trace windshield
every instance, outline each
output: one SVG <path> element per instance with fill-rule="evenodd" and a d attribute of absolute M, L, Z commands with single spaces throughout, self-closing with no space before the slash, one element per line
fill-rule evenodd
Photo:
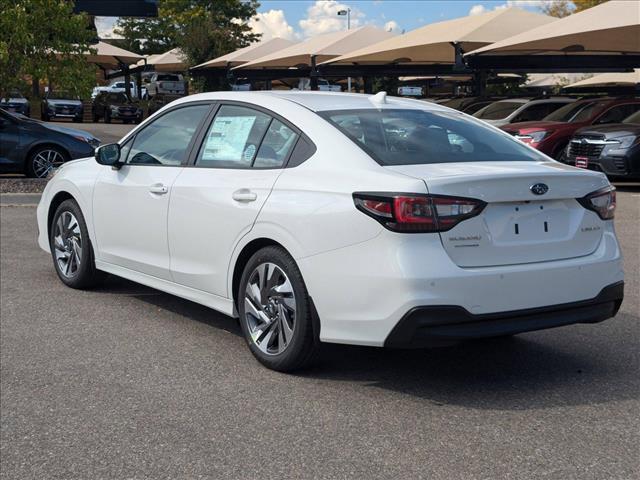
<path fill-rule="evenodd" d="M 632 124 L 640 124 L 640 110 L 629 116 L 623 120 L 623 123 Z"/>
<path fill-rule="evenodd" d="M 499 101 L 501 102 L 496 102 L 490 105 L 485 109 L 478 112 L 474 115 L 477 118 L 488 120 L 496 120 L 503 119 L 507 117 L 512 113 L 522 106 L 525 103 L 519 102 Z"/>
<path fill-rule="evenodd" d="M 500 133 L 479 121 L 472 120 L 460 113 L 404 109 L 361 109 L 318 112 L 318 114 L 334 125 L 357 144 L 381 165 L 404 165 L 461 162 L 500 161 L 539 161 L 544 159 L 542 155 L 524 145 L 506 134 Z"/>
<path fill-rule="evenodd" d="M 576 103 L 570 103 L 556 110 L 544 118 L 543 121 L 569 122 L 582 121 L 588 119 L 592 114 L 596 102 L 580 102 Z"/>
<path fill-rule="evenodd" d="M 67 100 L 71 99 L 75 100 L 79 98 L 78 97 L 66 91 L 60 91 L 54 92 L 50 91 L 47 95 L 47 98 L 52 99 L 62 99 Z"/>
<path fill-rule="evenodd" d="M 108 93 L 106 97 L 106 101 L 112 103 L 127 103 L 128 101 L 128 97 L 123 93 Z"/>
<path fill-rule="evenodd" d="M 165 74 L 161 74 L 157 76 L 157 80 L 160 81 L 179 81 L 179 77 L 177 75 Z"/>

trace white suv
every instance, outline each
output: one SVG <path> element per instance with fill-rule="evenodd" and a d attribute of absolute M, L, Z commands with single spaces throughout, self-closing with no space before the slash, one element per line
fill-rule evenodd
<path fill-rule="evenodd" d="M 173 101 L 117 143 L 100 147 L 94 157 L 66 163 L 48 183 L 37 210 L 40 246 L 51 253 L 59 279 L 72 288 L 86 288 L 97 283 L 105 271 L 197 302 L 238 318 L 249 348 L 260 362 L 276 370 L 292 370 L 309 364 L 322 341 L 377 346 L 421 346 L 436 342 L 507 335 L 576 323 L 595 323 L 615 315 L 623 299 L 622 258 L 614 230 L 615 192 L 603 174 L 558 163 L 494 127 L 453 110 L 426 102 L 377 96 L 315 92 L 211 92 Z"/>

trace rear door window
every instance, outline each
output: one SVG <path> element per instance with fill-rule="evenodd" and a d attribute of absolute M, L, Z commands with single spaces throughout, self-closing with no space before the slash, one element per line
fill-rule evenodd
<path fill-rule="evenodd" d="M 271 116 L 257 110 L 243 106 L 227 105 L 222 105 L 213 120 L 205 137 L 196 161 L 196 165 L 205 167 L 224 168 L 251 168 L 259 148 L 272 120 Z M 271 152 L 264 151 L 265 161 L 271 157 Z"/>

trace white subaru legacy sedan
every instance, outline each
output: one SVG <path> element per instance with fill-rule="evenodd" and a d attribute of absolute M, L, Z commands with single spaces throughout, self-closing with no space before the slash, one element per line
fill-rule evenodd
<path fill-rule="evenodd" d="M 616 315 L 623 298 L 622 256 L 614 231 L 615 192 L 602 173 L 578 169 L 556 162 L 497 129 L 464 114 L 434 104 L 385 96 L 312 92 L 218 92 L 190 96 L 167 105 L 117 143 L 99 147 L 95 157 L 66 163 L 48 183 L 38 208 L 39 246 L 50 253 L 59 278 L 72 289 L 93 287 L 107 272 L 197 302 L 238 319 L 249 347 L 260 363 L 284 372 L 305 366 L 314 358 L 321 342 L 396 347 L 414 347 L 465 339 L 502 336 L 578 323 L 595 323 Z"/>

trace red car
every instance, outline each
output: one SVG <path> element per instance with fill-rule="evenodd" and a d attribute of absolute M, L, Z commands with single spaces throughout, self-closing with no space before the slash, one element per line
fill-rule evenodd
<path fill-rule="evenodd" d="M 640 98 L 592 98 L 577 101 L 563 106 L 540 121 L 523 122 L 504 125 L 502 129 L 546 154 L 560 161 L 565 161 L 567 145 L 574 133 L 579 129 L 588 126 L 622 122 L 622 120 L 640 109 Z"/>

